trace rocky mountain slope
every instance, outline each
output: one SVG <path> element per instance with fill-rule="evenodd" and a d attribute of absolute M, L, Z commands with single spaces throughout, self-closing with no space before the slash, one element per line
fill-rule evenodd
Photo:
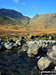
<path fill-rule="evenodd" d="M 19 12 L 16 11 L 14 10 L 10 10 L 10 9 L 0 9 L 0 25 L 15 25 L 15 26 L 18 25 L 18 26 L 21 26 L 23 25 L 29 27 L 27 29 L 31 31 L 34 30 L 34 31 L 40 31 L 40 30 L 42 31 L 47 29 L 48 30 L 48 29 L 51 29 L 51 32 L 52 30 L 56 30 L 56 13 L 50 13 L 50 14 L 38 14 L 34 16 L 33 18 L 29 18 L 29 17 L 25 16 Z M 42 29 L 42 30 L 41 30 Z"/>
<path fill-rule="evenodd" d="M 33 26 L 31 27 L 44 28 L 46 29 L 51 28 L 55 28 L 56 26 L 56 13 L 51 13 L 53 14 L 38 14 L 33 17 L 30 21 L 30 24 L 29 25 Z"/>
<path fill-rule="evenodd" d="M 20 25 L 20 23 L 11 18 L 1 15 L 0 16 L 0 25 L 18 25 L 16 24 Z"/>
<path fill-rule="evenodd" d="M 2 20 L 1 17 L 0 18 L 1 20 L 0 21 L 1 24 L 3 24 L 4 20 L 3 19 L 4 19 L 4 17 L 11 18 L 11 22 L 13 20 L 13 23 L 12 24 L 15 24 L 15 25 L 18 24 L 18 25 L 25 25 L 28 24 L 30 19 L 29 17 L 25 16 L 19 12 L 18 12 L 14 10 L 10 10 L 10 9 L 0 9 L 0 16 L 2 15 L 4 15 L 2 16 L 3 18 Z M 8 21 L 8 20 L 7 20 Z M 3 22 L 2 21 L 3 21 Z M 15 22 L 15 23 L 14 23 Z M 8 24 L 9 24 L 9 23 Z"/>

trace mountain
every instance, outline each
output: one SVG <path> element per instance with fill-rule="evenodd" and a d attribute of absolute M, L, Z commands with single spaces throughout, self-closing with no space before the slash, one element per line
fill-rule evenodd
<path fill-rule="evenodd" d="M 37 27 L 37 29 L 47 29 L 52 28 L 56 28 L 56 13 L 52 13 L 50 14 L 38 14 L 33 17 L 30 21 L 30 24 L 28 24 L 32 27 L 36 27 L 35 28 Z"/>
<path fill-rule="evenodd" d="M 29 23 L 30 18 L 26 16 L 25 16 L 19 12 L 15 11 L 16 10 L 4 9 L 0 9 L 0 15 L 3 15 L 5 17 L 11 18 L 11 20 L 14 19 L 14 20 L 17 24 L 25 25 Z M 1 21 L 0 20 L 0 22 L 1 22 Z M 18 22 L 16 22 L 16 21 L 17 21 Z M 14 24 L 15 24 L 15 23 L 14 22 Z"/>
<path fill-rule="evenodd" d="M 38 14 L 34 16 L 34 17 L 30 19 L 29 17 L 25 16 L 21 13 L 14 10 L 6 9 L 0 9 L 0 25 L 9 25 L 7 24 L 12 25 L 17 25 L 22 26 L 23 25 L 28 26 L 26 25 L 30 26 L 27 28 L 36 30 L 43 29 L 49 29 L 56 28 L 56 13 L 44 14 Z"/>
<path fill-rule="evenodd" d="M 16 24 L 20 25 L 20 23 L 11 18 L 1 15 L 0 16 L 0 25 L 8 25 L 6 24 L 13 25 L 18 25 Z"/>

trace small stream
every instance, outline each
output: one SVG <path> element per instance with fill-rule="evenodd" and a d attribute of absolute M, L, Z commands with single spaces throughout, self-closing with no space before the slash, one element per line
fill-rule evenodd
<path fill-rule="evenodd" d="M 35 60 L 32 59 L 31 61 L 27 56 L 25 57 L 19 57 L 18 58 L 17 53 L 12 54 L 12 52 L 8 53 L 4 52 L 2 53 L 0 53 L 0 72 L 4 73 L 2 74 L 5 75 L 37 75 L 38 72 L 35 68 Z"/>

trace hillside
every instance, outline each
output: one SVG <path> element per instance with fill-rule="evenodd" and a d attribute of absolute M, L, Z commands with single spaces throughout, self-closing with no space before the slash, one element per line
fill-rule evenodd
<path fill-rule="evenodd" d="M 21 14 L 21 13 L 14 10 L 4 9 L 0 9 L 0 35 L 6 34 L 4 35 L 9 34 L 21 35 L 25 36 L 24 35 L 28 36 L 26 35 L 32 35 L 43 34 L 56 33 L 56 13 L 48 14 L 38 14 L 34 16 L 34 17 L 30 19 L 30 18 Z"/>
<path fill-rule="evenodd" d="M 33 17 L 30 21 L 30 24 L 28 24 L 32 27 L 36 27 L 35 28 L 37 27 L 37 29 L 42 29 L 40 28 L 47 29 L 56 28 L 56 13 L 51 13 L 53 14 L 38 14 Z"/>
<path fill-rule="evenodd" d="M 15 11 L 16 10 L 4 9 L 0 9 L 0 15 L 3 15 L 5 17 L 11 18 L 11 21 L 13 19 L 14 20 L 12 24 L 25 25 L 29 23 L 30 18 L 26 16 L 25 16 L 19 12 Z M 2 19 L 0 22 L 2 25 Z M 1 16 L 0 18 L 1 20 Z M 7 21 L 8 21 L 8 20 L 7 19 Z M 14 22 L 15 22 L 15 23 L 14 24 Z M 8 22 L 8 24 L 9 24 L 9 23 Z"/>
<path fill-rule="evenodd" d="M 20 23 L 11 18 L 1 15 L 0 16 L 0 25 L 22 25 Z"/>

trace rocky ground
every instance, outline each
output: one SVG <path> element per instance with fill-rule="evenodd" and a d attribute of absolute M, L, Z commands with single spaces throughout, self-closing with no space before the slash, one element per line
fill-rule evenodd
<path fill-rule="evenodd" d="M 55 75 L 56 71 L 56 40 L 37 40 L 25 41 L 27 40 L 23 37 L 22 36 L 19 40 L 15 41 L 14 41 L 10 39 L 7 40 L 9 41 L 2 41 L 4 40 L 0 38 L 0 75 L 42 75 L 40 74 L 45 75 L 44 73 L 46 73 L 46 75 L 52 75 L 50 74 Z"/>

